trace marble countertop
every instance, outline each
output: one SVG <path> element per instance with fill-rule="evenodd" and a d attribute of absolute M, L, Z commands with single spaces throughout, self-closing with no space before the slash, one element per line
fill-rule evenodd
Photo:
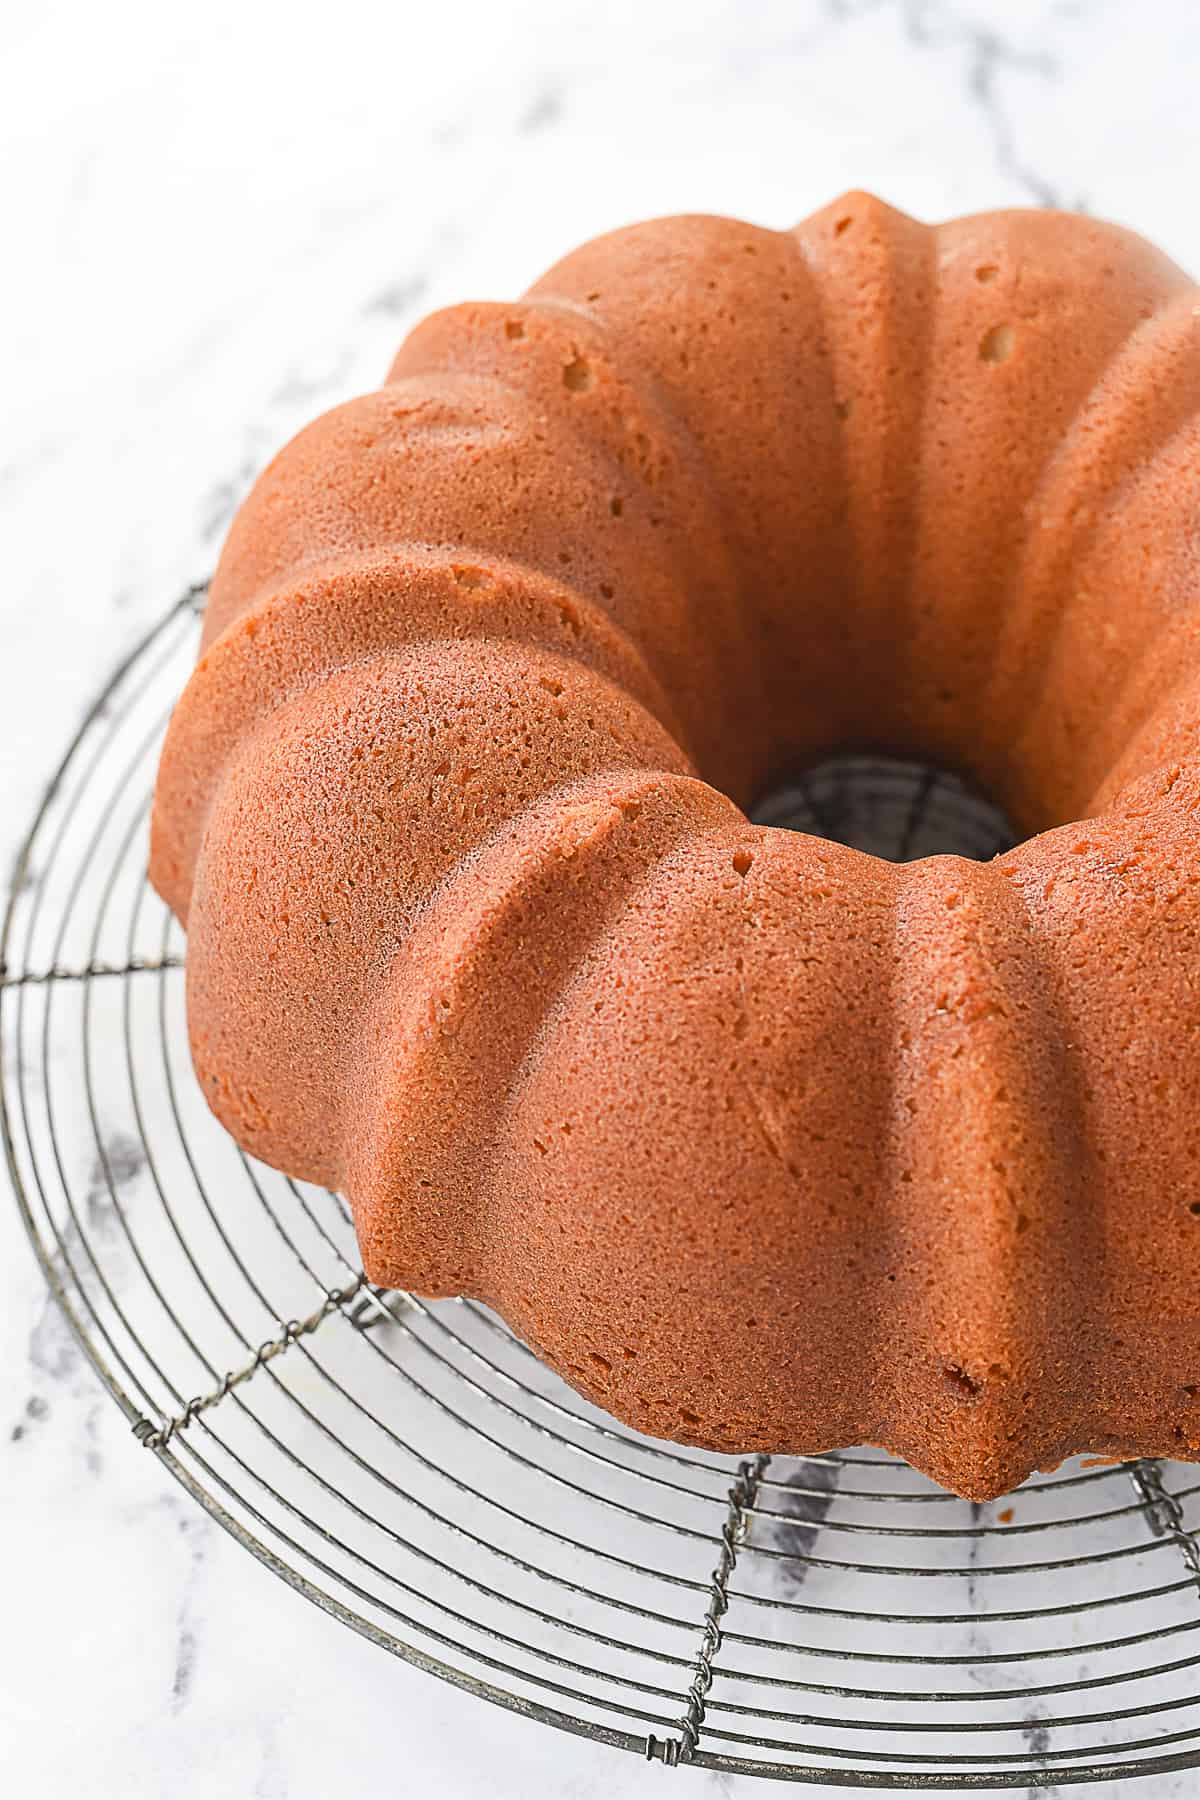
<path fill-rule="evenodd" d="M 4 716 L 0 850 L 7 864 L 85 700 L 170 599 L 209 570 L 228 520 L 257 468 L 310 414 L 377 381 L 399 336 L 427 309 L 461 297 L 513 294 L 578 240 L 636 217 L 680 210 L 723 211 L 781 227 L 850 186 L 866 186 L 925 217 L 1013 203 L 1074 205 L 1127 222 L 1200 269 L 1200 217 L 1194 194 L 1200 41 L 1189 0 L 777 0 L 578 5 L 559 0 L 379 7 L 351 0 L 303 25 L 301 9 L 218 0 L 196 10 L 139 3 L 91 9 L 70 3 L 11 12 L 0 31 L 0 131 L 10 272 L 0 296 L 6 357 L 0 476 L 9 575 L 0 594 Z M 664 1792 L 753 1796 L 765 1785 L 697 1771 L 670 1773 L 489 1709 L 395 1662 L 298 1599 L 219 1530 L 130 1438 L 48 1299 L 12 1205 L 0 1204 L 0 1525 L 8 1628 L 0 1645 L 0 1761 L 13 1794 L 190 1800 L 321 1800 L 356 1789 L 503 1798 L 545 1793 L 585 1800 Z M 1196 1791 L 1186 1774 L 1135 1789 L 1168 1797 Z"/>

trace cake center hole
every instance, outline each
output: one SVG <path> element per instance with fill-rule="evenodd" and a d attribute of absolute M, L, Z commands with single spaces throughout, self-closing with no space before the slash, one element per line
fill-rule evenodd
<path fill-rule="evenodd" d="M 768 790 L 750 812 L 755 823 L 811 833 L 897 863 L 937 854 L 954 854 L 983 862 L 1019 841 L 1005 814 L 956 775 L 919 762 L 864 755 L 846 755 L 828 759 Z"/>

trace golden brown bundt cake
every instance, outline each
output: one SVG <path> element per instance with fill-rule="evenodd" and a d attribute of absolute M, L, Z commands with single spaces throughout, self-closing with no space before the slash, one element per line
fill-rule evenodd
<path fill-rule="evenodd" d="M 618 231 L 570 255 L 516 304 L 455 307 L 411 334 L 382 389 L 310 425 L 264 473 L 233 526 L 209 598 L 202 655 L 168 733 L 155 802 L 151 877 L 187 929 L 189 1018 L 196 1071 L 214 1109 L 242 1146 L 293 1175 L 346 1190 L 373 1282 L 484 1299 L 583 1393 L 646 1432 L 721 1449 L 803 1452 L 873 1440 L 967 1496 L 989 1497 L 1071 1452 L 1200 1455 L 1200 642 L 1200 290 L 1128 231 L 1053 212 L 994 213 L 930 228 L 855 193 L 788 233 L 690 216 Z M 743 810 L 772 778 L 843 747 L 920 757 L 970 774 L 1033 837 L 987 865 L 945 855 L 898 867 L 814 837 L 749 824 Z"/>

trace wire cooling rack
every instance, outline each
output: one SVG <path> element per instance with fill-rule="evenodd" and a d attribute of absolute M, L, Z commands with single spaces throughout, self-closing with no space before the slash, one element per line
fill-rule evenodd
<path fill-rule="evenodd" d="M 294 1183 L 244 1157 L 208 1114 L 189 1069 L 180 933 L 145 881 L 147 815 L 161 730 L 194 657 L 202 590 L 192 591 L 147 638 L 98 699 L 49 790 L 18 863 L 4 934 L 0 997 L 3 1127 L 17 1199 L 52 1292 L 131 1426 L 130 1454 L 154 1454 L 240 1542 L 296 1589 L 388 1651 L 507 1709 L 658 1761 L 864 1788 L 1036 1788 L 1200 1766 L 1198 1480 L 1184 1465 L 1073 1463 L 986 1507 L 953 1498 L 878 1451 L 740 1460 L 640 1438 L 574 1396 L 482 1307 L 377 1290 L 363 1280 L 348 1212 L 336 1195 Z M 952 844 L 984 856 L 1003 846 L 1005 823 L 953 780 L 894 765 L 844 759 L 764 804 L 759 818 L 808 826 L 903 858 Z"/>

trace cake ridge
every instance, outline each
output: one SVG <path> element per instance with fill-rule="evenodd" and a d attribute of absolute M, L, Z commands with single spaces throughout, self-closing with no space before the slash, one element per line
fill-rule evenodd
<path fill-rule="evenodd" d="M 988 865 L 937 858 L 957 920 L 975 914 L 973 929 L 964 940 L 963 1032 L 949 1060 L 933 1060 L 910 1048 L 924 1084 L 952 1079 L 952 1099 L 927 1125 L 938 1164 L 951 1170 L 962 1226 L 931 1253 L 940 1280 L 930 1295 L 940 1313 L 951 1308 L 958 1327 L 934 1322 L 934 1340 L 956 1410 L 953 1435 L 976 1436 L 975 1455 L 992 1488 L 1009 1486 L 1022 1471 L 1008 1446 L 1020 1443 L 1020 1456 L 1041 1464 L 1058 1453 L 1061 1435 L 1039 1436 L 1049 1399 L 1074 1410 L 1074 1430 L 1093 1402 L 1085 1380 L 1094 1343 L 1087 1289 L 1104 1257 L 1089 1199 L 1098 1169 L 1087 1153 L 1087 1119 L 1070 1067 L 1069 1046 L 1034 925 L 1017 882 L 1021 856 L 1011 851 Z M 940 891 L 927 869 L 911 863 L 901 871 L 901 886 L 936 906 Z M 900 968 L 922 968 L 923 960 L 901 954 Z M 940 966 L 949 945 L 939 940 L 934 961 Z"/>
<path fill-rule="evenodd" d="M 485 840 L 427 897 L 362 1023 L 363 1037 L 377 1043 L 389 1076 L 373 1090 L 379 1099 L 419 1093 L 428 1079 L 444 1095 L 440 1117 L 420 1121 L 420 1147 L 410 1165 L 409 1184 L 434 1191 L 433 1205 L 454 1206 L 460 1225 L 458 1255 L 467 1256 L 472 1212 L 481 1200 L 496 1120 L 493 1108 L 500 1108 L 536 1047 L 546 1013 L 597 936 L 616 927 L 636 887 L 652 879 L 658 863 L 684 840 L 694 844 L 705 831 L 728 831 L 741 817 L 732 803 L 687 773 L 610 767 L 546 792 L 538 802 Z M 504 1009 L 503 1073 L 496 1067 L 496 997 L 506 991 L 506 941 L 539 896 L 547 896 L 560 929 L 532 966 L 523 967 L 521 989 Z M 391 1141 L 406 1134 L 402 1111 L 380 1120 L 349 1119 L 342 1160 L 356 1191 L 367 1194 L 397 1159 Z M 396 1247 L 367 1237 L 362 1246 L 369 1277 L 387 1284 L 397 1260 Z M 419 962 L 426 981 L 418 993 L 409 993 L 413 962 Z M 579 927 L 565 940 L 560 923 L 579 909 Z M 411 1225 L 394 1211 L 388 1223 L 393 1233 Z M 472 1281 L 486 1280 L 485 1270 L 475 1264 Z M 479 1063 L 486 1064 L 486 1084 L 476 1074 Z M 484 988 L 488 993 L 487 1013 L 480 1009 Z"/>
<path fill-rule="evenodd" d="M 855 573 L 850 585 L 855 611 L 864 606 L 869 626 L 890 609 L 898 628 L 912 599 L 920 469 L 913 447 L 921 442 L 930 342 L 929 307 L 923 306 L 906 261 L 916 262 L 932 288 L 937 231 L 861 192 L 851 190 L 791 232 L 820 298 L 825 343 L 836 377 L 842 486 L 847 498 L 846 550 Z M 870 336 L 861 329 L 869 295 L 879 297 L 878 322 Z M 867 237 L 868 252 L 849 262 Z M 900 358 L 907 381 L 898 382 Z"/>
<path fill-rule="evenodd" d="M 180 709 L 181 721 L 190 711 L 210 709 L 209 689 L 233 693 L 242 709 L 233 724 L 223 713 L 219 749 L 223 768 L 232 766 L 246 744 L 275 710 L 342 668 L 442 640 L 533 644 L 619 683 L 681 744 L 686 734 L 672 704 L 631 635 L 587 596 L 552 576 L 483 553 L 470 546 L 421 546 L 407 543 L 329 559 L 278 580 L 252 598 L 203 651 Z M 312 632 L 314 660 L 292 680 L 261 692 L 257 711 L 249 714 L 250 678 L 262 668 L 266 639 L 281 626 L 288 628 L 288 650 L 293 660 Z M 220 768 L 207 769 L 206 800 L 188 807 L 188 837 L 193 858 L 219 790 Z M 352 615 L 368 628 L 361 642 L 352 648 L 346 638 L 329 643 L 331 608 L 347 602 L 346 589 L 351 589 Z M 530 607 L 530 630 L 489 629 L 500 606 Z M 464 633 L 435 628 L 437 606 L 461 604 Z M 534 609 L 561 618 L 564 605 L 574 614 L 574 623 L 557 633 L 542 626 Z M 376 579 L 406 608 L 403 622 L 380 608 Z M 463 582 L 457 572 L 480 567 L 488 573 L 482 587 Z M 174 737 L 169 737 L 160 780 L 169 782 L 174 760 Z M 418 587 L 418 578 L 442 577 L 436 596 Z M 188 851 L 171 850 L 178 872 L 171 884 L 173 894 Z M 180 835 L 179 805 L 170 814 L 173 837 Z M 167 819 L 162 808 L 155 817 L 156 835 L 162 832 Z M 153 852 L 161 870 L 168 852 L 164 844 Z M 186 751 L 193 771 L 197 755 L 194 738 Z"/>
<path fill-rule="evenodd" d="M 739 619 L 746 617 L 746 579 L 739 555 L 729 496 L 710 478 L 700 441 L 672 389 L 598 311 L 578 314 L 569 298 L 534 291 L 515 304 L 492 303 L 447 309 L 411 332 L 394 360 L 391 379 L 403 368 L 406 379 L 419 379 L 429 365 L 436 369 L 440 336 L 464 317 L 472 337 L 456 350 L 472 377 L 499 366 L 497 352 L 508 362 L 542 348 L 528 330 L 529 321 L 566 315 L 573 329 L 565 346 L 550 342 L 544 347 L 551 376 L 585 365 L 588 381 L 565 406 L 558 390 L 545 425 L 587 451 L 607 458 L 617 477 L 613 487 L 630 486 L 640 490 L 652 531 L 674 504 L 703 519 L 702 556 L 685 540 L 675 546 L 682 563 L 671 570 L 687 612 L 687 588 L 707 584 L 709 607 L 705 620 L 711 633 L 724 623 L 724 654 L 737 655 Z M 529 385 L 534 370 L 509 367 L 504 374 L 488 375 L 522 404 L 530 404 Z M 630 493 L 614 492 L 609 506 L 627 531 L 641 526 Z M 587 404 L 610 382 L 622 399 L 616 418 L 611 405 L 601 414 Z M 611 615 L 616 573 L 610 566 L 595 584 Z M 666 677 L 646 643 L 639 647 L 661 682 Z M 514 320 L 522 325 L 522 337 L 513 341 L 507 331 Z M 581 342 L 580 322 L 593 332 L 595 341 Z M 754 670 L 743 666 L 739 674 L 743 686 Z M 646 562 L 653 554 L 643 531 Z M 653 459 L 666 453 L 661 468 Z"/>
<path fill-rule="evenodd" d="M 1007 667 L 1010 655 L 1018 670 L 1028 737 L 1039 731 L 1042 710 L 1057 681 L 1061 641 L 1071 625 L 1071 608 L 1053 600 L 1074 572 L 1087 566 L 1113 505 L 1145 476 L 1181 429 L 1200 413 L 1200 330 L 1193 286 L 1179 273 L 1180 290 L 1169 296 L 1117 344 L 1074 414 L 1025 509 L 1031 520 L 1020 561 L 1013 573 L 1012 595 L 1025 601 L 1023 606 L 1010 605 L 997 647 L 998 680 L 1016 678 Z M 1163 365 L 1179 362 L 1195 387 L 1170 385 L 1164 405 L 1160 386 L 1151 397 L 1136 377 L 1150 356 Z M 1029 616 L 1030 591 L 1043 595 L 1043 607 L 1052 620 L 1049 634 Z M 1135 428 L 1149 411 L 1150 438 Z M 1176 332 L 1198 340 L 1190 346 L 1172 342 Z M 1143 634 L 1137 649 L 1151 651 L 1155 640 Z M 1099 450 L 1092 424 L 1094 418 L 1099 428 Z"/>

